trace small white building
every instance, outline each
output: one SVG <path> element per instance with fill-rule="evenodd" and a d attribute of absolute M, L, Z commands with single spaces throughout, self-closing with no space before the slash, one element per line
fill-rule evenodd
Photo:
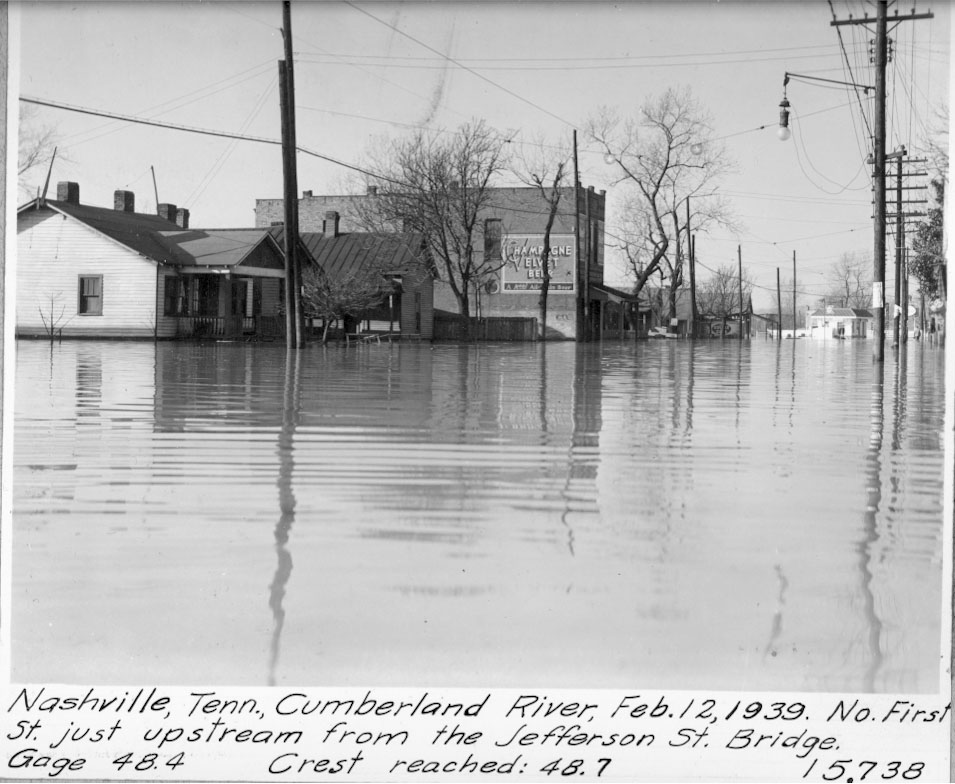
<path fill-rule="evenodd" d="M 857 308 L 826 306 L 828 307 L 810 312 L 808 318 L 807 330 L 809 337 L 817 339 L 836 339 L 867 338 L 871 334 L 873 315 L 869 310 Z"/>
<path fill-rule="evenodd" d="M 16 336 L 27 337 L 149 338 L 214 337 L 274 333 L 284 323 L 277 315 L 284 276 L 284 255 L 271 232 L 261 229 L 203 230 L 189 229 L 189 211 L 170 204 L 159 204 L 158 215 L 135 213 L 133 193 L 116 190 L 113 209 L 80 204 L 78 183 L 60 182 L 56 199 L 36 199 L 18 209 Z"/>

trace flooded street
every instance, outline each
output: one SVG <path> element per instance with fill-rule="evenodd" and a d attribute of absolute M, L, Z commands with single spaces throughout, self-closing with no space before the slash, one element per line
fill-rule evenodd
<path fill-rule="evenodd" d="M 898 361 L 888 346 L 884 370 L 873 365 L 868 341 L 646 341 L 641 343 L 311 346 L 291 356 L 279 345 L 20 341 L 16 359 L 12 651 L 12 681 L 88 683 L 631 687 L 820 691 L 936 692 L 939 682 L 942 538 L 943 349 L 914 342 Z"/>

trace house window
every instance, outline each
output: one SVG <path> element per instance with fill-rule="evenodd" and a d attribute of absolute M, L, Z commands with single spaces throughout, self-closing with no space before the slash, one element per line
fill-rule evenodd
<path fill-rule="evenodd" d="M 92 276 L 79 276 L 79 289 L 78 312 L 81 315 L 102 315 L 102 275 L 96 275 Z"/>
<path fill-rule="evenodd" d="M 189 311 L 189 281 L 185 278 L 177 276 L 167 276 L 165 279 L 164 302 L 164 316 L 180 316 L 187 315 Z"/>

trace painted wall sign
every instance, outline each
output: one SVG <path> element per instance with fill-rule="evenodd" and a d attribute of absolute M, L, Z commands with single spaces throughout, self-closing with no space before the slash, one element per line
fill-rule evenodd
<path fill-rule="evenodd" d="M 543 246 L 543 234 L 506 235 L 502 241 L 502 258 L 504 265 L 501 271 L 502 288 L 504 292 L 517 293 L 541 290 L 545 271 L 542 264 Z M 573 235 L 551 235 L 549 262 L 551 278 L 549 288 L 550 292 L 573 292 L 575 288 L 575 278 L 576 258 Z"/>

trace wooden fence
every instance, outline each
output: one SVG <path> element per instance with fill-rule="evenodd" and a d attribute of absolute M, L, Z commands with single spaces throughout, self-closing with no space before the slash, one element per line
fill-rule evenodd
<path fill-rule="evenodd" d="M 436 313 L 434 319 L 434 341 L 451 341 L 455 342 L 476 341 L 535 341 L 537 337 L 537 319 L 532 317 L 497 317 L 465 319 L 461 317 L 440 315 Z"/>

